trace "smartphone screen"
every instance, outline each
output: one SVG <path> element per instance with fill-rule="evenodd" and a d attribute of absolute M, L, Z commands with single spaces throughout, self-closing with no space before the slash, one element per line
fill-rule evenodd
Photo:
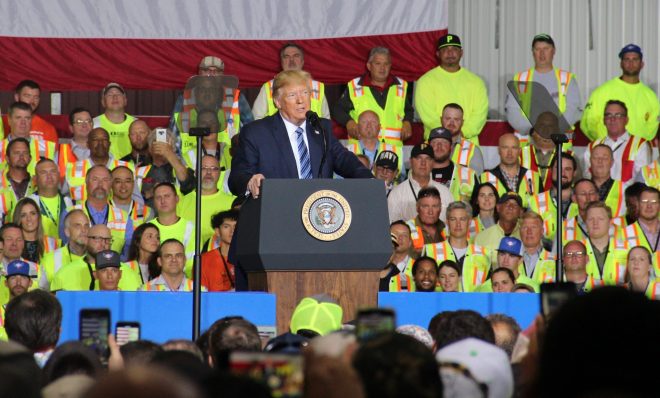
<path fill-rule="evenodd" d="M 157 128 L 156 131 L 156 141 L 158 142 L 162 142 L 167 143 L 167 130 L 164 128 Z"/>
<path fill-rule="evenodd" d="M 561 306 L 574 297 L 577 296 L 577 291 L 574 283 L 568 282 L 562 282 L 560 283 L 543 283 L 540 290 L 541 294 L 541 307 L 544 317 L 548 320 Z"/>
<path fill-rule="evenodd" d="M 91 348 L 99 357 L 105 365 L 109 356 L 108 339 L 108 335 L 110 332 L 110 311 L 107 309 L 81 309 L 79 323 L 79 340 L 85 345 Z"/>
<path fill-rule="evenodd" d="M 381 308 L 376 308 L 372 309 L 359 310 L 356 321 L 356 335 L 359 340 L 364 340 L 381 333 L 394 331 L 396 326 L 395 321 L 395 314 L 393 310 Z"/>
<path fill-rule="evenodd" d="M 140 339 L 140 324 L 137 322 L 117 322 L 115 330 L 116 332 L 116 340 L 118 345 L 121 346 L 129 342 L 136 341 Z"/>
<path fill-rule="evenodd" d="M 299 398 L 303 396 L 303 357 L 300 355 L 260 352 L 231 352 L 229 360 L 230 371 L 235 374 L 245 375 L 255 379 L 269 386 L 273 397 Z"/>

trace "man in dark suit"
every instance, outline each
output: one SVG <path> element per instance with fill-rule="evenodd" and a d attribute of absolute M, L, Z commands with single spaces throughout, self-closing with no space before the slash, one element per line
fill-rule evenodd
<path fill-rule="evenodd" d="M 255 198 L 259 196 L 261 183 L 265 178 L 332 178 L 333 172 L 345 178 L 373 178 L 372 174 L 355 156 L 341 145 L 329 130 L 327 134 L 327 151 L 325 162 L 321 165 L 324 148 L 322 133 L 307 121 L 306 114 L 310 108 L 311 76 L 308 72 L 291 70 L 279 73 L 275 78 L 273 86 L 273 99 L 279 111 L 273 115 L 256 121 L 244 127 L 239 136 L 238 150 L 232 160 L 232 169 L 229 179 L 229 188 L 236 196 L 241 196 L 249 192 Z"/>

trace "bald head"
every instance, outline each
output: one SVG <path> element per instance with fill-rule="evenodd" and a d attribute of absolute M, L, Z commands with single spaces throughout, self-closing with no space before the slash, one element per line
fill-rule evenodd
<path fill-rule="evenodd" d="M 507 133 L 500 136 L 498 143 L 498 153 L 500 157 L 500 163 L 505 166 L 513 167 L 519 165 L 520 146 L 520 142 L 518 138 L 512 133 Z"/>

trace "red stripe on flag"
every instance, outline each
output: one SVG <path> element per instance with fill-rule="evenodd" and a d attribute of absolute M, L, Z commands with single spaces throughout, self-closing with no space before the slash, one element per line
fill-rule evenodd
<path fill-rule="evenodd" d="M 196 74 L 199 61 L 206 55 L 218 55 L 225 61 L 225 73 L 239 76 L 241 87 L 256 87 L 271 79 L 279 70 L 279 49 L 286 42 L 279 40 L 268 41 L 244 40 L 171 40 L 136 39 L 81 39 L 0 37 L 0 53 L 5 55 L 0 76 L 0 90 L 13 90 L 16 84 L 23 79 L 35 79 L 45 90 L 54 91 L 102 89 L 110 81 L 118 82 L 128 89 L 180 89 L 191 75 Z M 435 46 L 437 40 L 447 30 L 436 30 L 427 32 L 385 35 L 303 40 L 293 40 L 305 49 L 305 67 L 316 79 L 329 84 L 345 83 L 366 71 L 365 65 L 369 50 L 376 46 L 389 47 L 393 56 L 393 73 L 407 80 L 414 80 L 436 65 Z"/>

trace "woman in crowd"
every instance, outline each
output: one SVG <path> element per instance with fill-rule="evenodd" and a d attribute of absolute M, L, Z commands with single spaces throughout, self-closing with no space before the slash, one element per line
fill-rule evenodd
<path fill-rule="evenodd" d="M 438 282 L 443 292 L 462 292 L 461 279 L 461 274 L 459 266 L 453 261 L 449 260 L 446 260 L 440 263 L 438 271 Z"/>
<path fill-rule="evenodd" d="M 160 275 L 160 269 L 157 264 L 156 258 L 160 243 L 159 229 L 154 225 L 150 223 L 145 223 L 135 229 L 128 253 L 128 263 L 131 268 L 139 272 L 143 284 Z"/>
<path fill-rule="evenodd" d="M 499 198 L 496 188 L 490 183 L 483 183 L 478 185 L 476 189 L 473 192 L 470 203 L 473 210 L 473 218 L 469 228 L 470 236 L 473 236 L 487 228 L 493 225 L 497 222 L 497 215 L 496 204 Z"/>
<path fill-rule="evenodd" d="M 32 198 L 25 197 L 18 202 L 15 207 L 12 216 L 12 220 L 21 227 L 23 237 L 25 244 L 22 255 L 23 258 L 34 262 L 39 263 L 44 254 L 55 250 L 59 245 L 59 240 L 51 237 L 44 236 L 44 233 L 39 208 L 36 202 Z"/>
<path fill-rule="evenodd" d="M 493 271 L 491 278 L 492 284 L 492 288 L 493 292 L 498 293 L 507 293 L 511 292 L 515 284 L 515 276 L 512 271 L 503 267 L 501 267 Z"/>
<path fill-rule="evenodd" d="M 653 271 L 651 252 L 646 247 L 640 246 L 636 246 L 629 251 L 627 259 L 626 274 L 625 278 L 627 288 L 632 291 L 645 294 L 650 299 L 655 299 L 660 297 L 660 284 L 656 278 Z"/>

